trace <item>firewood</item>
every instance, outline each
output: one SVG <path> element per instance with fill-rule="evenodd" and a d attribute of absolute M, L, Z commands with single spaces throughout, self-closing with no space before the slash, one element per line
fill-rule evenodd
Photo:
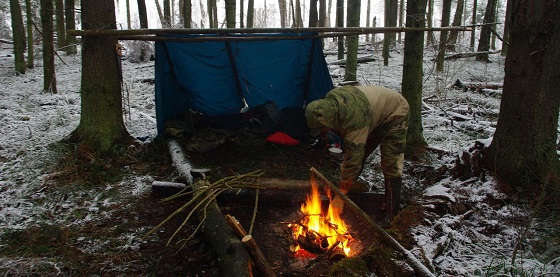
<path fill-rule="evenodd" d="M 241 238 L 241 242 L 245 244 L 258 270 L 262 272 L 266 276 L 276 276 L 261 250 L 252 236 L 247 234 L 247 233 L 241 224 L 237 220 L 236 218 L 230 215 L 226 215 L 225 218 L 227 222 L 232 228 L 237 235 Z"/>
<path fill-rule="evenodd" d="M 498 89 L 503 88 L 503 84 L 499 83 L 491 83 L 471 82 L 464 82 L 458 79 L 457 79 L 453 85 L 450 87 L 455 88 L 463 89 L 463 91 L 471 90 L 474 91 L 479 91 L 482 89 Z"/>
<path fill-rule="evenodd" d="M 345 202 L 345 206 L 348 206 L 354 213 L 362 218 L 375 231 L 392 247 L 402 253 L 414 269 L 417 274 L 421 276 L 431 276 L 429 277 L 436 276 L 428 270 L 411 252 L 406 249 L 397 241 L 378 225 L 360 208 L 345 194 L 341 192 L 338 188 L 316 169 L 312 167 L 310 170 L 311 174 L 319 178 L 321 182 L 320 183 L 327 187 L 332 191 Z"/>

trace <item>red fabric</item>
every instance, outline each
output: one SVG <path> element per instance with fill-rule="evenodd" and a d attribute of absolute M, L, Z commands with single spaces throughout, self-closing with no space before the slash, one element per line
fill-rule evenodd
<path fill-rule="evenodd" d="M 266 141 L 277 144 L 286 145 L 298 145 L 300 142 L 285 133 L 281 132 L 275 132 L 266 138 Z"/>

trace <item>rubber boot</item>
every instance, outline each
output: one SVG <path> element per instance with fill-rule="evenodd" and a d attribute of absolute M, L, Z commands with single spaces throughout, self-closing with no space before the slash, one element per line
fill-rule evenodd
<path fill-rule="evenodd" d="M 385 178 L 385 209 L 387 217 L 389 221 L 400 211 L 400 199 L 402 182 L 402 178 Z"/>

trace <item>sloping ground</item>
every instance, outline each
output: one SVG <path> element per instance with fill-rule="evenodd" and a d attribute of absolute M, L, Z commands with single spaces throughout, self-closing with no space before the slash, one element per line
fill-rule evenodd
<path fill-rule="evenodd" d="M 170 165 L 165 143 L 151 140 L 155 137 L 155 115 L 152 84 L 138 81 L 153 76 L 153 63 L 139 64 L 124 63 L 126 125 L 130 133 L 144 142 L 123 150 L 121 157 L 111 161 L 99 161 L 89 150 L 58 143 L 76 127 L 79 120 L 80 98 L 79 92 L 80 66 L 78 57 L 64 57 L 68 65 L 57 64 L 59 95 L 42 94 L 42 68 L 36 68 L 24 75 L 14 76 L 8 67 L 13 61 L 5 49 L 0 55 L 0 82 L 4 88 L 0 93 L 0 192 L 0 272 L 14 275 L 62 273 L 80 275 L 90 273 L 141 275 L 151 274 L 216 276 L 217 265 L 206 245 L 196 238 L 180 251 L 176 245 L 165 247 L 168 238 L 180 223 L 179 218 L 167 225 L 156 235 L 144 238 L 144 234 L 174 210 L 180 203 L 159 203 L 159 196 L 150 194 L 150 185 L 153 180 L 173 181 L 178 179 Z M 422 206 L 422 216 L 403 225 L 417 256 L 422 256 L 442 275 L 486 275 L 509 272 L 513 252 L 517 258 L 513 268 L 530 273 L 557 272 L 553 258 L 559 255 L 558 221 L 553 212 L 544 217 L 535 217 L 529 208 L 531 204 L 514 201 L 499 193 L 492 177 L 455 180 L 449 177 L 456 153 L 472 145 L 475 139 L 486 139 L 493 134 L 499 109 L 499 97 L 446 88 L 455 81 L 502 82 L 504 58 L 494 55 L 490 65 L 466 59 L 449 62 L 445 73 L 435 74 L 431 60 L 435 53 L 428 48 L 425 53 L 424 118 L 424 132 L 429 145 L 442 151 L 429 152 L 426 162 L 405 164 L 405 200 L 410 207 Z M 249 151 L 240 151 L 241 140 L 231 140 L 213 152 L 191 156 L 198 165 L 212 167 L 211 178 L 246 172 L 254 168 L 266 169 L 270 176 L 305 179 L 309 166 L 317 166 L 334 180 L 337 174 L 336 161 L 322 153 L 310 151 L 305 147 L 289 149 L 263 143 Z M 381 85 L 400 90 L 403 56 L 395 50 L 386 68 L 380 60 L 359 65 L 358 80 L 363 84 Z M 374 153 L 361 177 L 371 185 L 374 192 L 383 193 L 383 180 L 380 171 L 379 154 Z M 247 204 L 245 209 L 239 216 L 246 225 L 251 205 Z M 342 76 L 344 71 L 340 66 L 329 66 L 332 74 Z M 189 226 L 180 237 L 185 237 L 193 230 Z M 453 116 L 453 112 L 464 116 L 461 120 Z"/>

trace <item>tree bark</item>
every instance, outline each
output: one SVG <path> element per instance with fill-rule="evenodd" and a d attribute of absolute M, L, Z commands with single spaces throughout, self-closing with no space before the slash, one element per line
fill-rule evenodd
<path fill-rule="evenodd" d="M 183 20 L 184 28 L 191 28 L 192 16 L 192 5 L 191 0 L 180 0 L 183 1 Z"/>
<path fill-rule="evenodd" d="M 214 27 L 212 28 L 218 28 L 218 24 L 217 7 L 217 0 L 211 0 L 212 4 L 212 13 L 213 25 Z M 265 1 L 265 8 L 266 6 L 266 0 Z M 266 12 L 266 9 L 265 10 Z"/>
<path fill-rule="evenodd" d="M 496 25 L 490 27 L 493 32 L 491 31 L 491 49 L 494 50 L 496 49 L 496 34 L 497 30 Z M 500 1 L 498 0 L 496 0 L 496 6 L 494 9 L 494 18 L 497 19 L 497 15 L 498 10 L 500 7 Z"/>
<path fill-rule="evenodd" d="M 399 3 L 399 13 L 398 22 L 398 26 L 401 27 L 403 26 L 403 20 L 404 12 L 405 0 L 400 0 Z M 402 39 L 401 34 L 403 33 L 399 32 L 398 35 L 398 42 L 401 43 L 402 43 Z"/>
<path fill-rule="evenodd" d="M 34 57 L 33 36 L 33 19 L 34 15 L 31 0 L 27 0 L 25 1 L 26 5 L 26 20 L 27 42 L 27 62 L 26 64 L 27 68 L 33 68 L 34 66 Z"/>
<path fill-rule="evenodd" d="M 426 151 L 427 144 L 423 135 L 422 116 L 422 96 L 423 66 L 424 32 L 407 32 L 404 47 L 404 57 L 402 83 L 402 93 L 409 104 L 409 108 L 408 127 L 406 141 L 406 148 L 405 155 L 416 158 Z M 406 20 L 406 27 L 425 27 L 425 22 L 426 0 L 408 0 L 406 13 L 410 15 L 418 15 L 413 17 L 409 16 Z"/>
<path fill-rule="evenodd" d="M 336 5 L 336 27 L 344 27 L 344 0 L 337 0 Z M 337 39 L 338 49 L 338 59 L 344 59 L 344 51 L 345 53 L 344 44 L 344 37 L 340 35 Z"/>
<path fill-rule="evenodd" d="M 474 25 L 477 23 L 477 17 L 476 19 L 477 11 L 477 0 L 473 0 L 473 9 L 472 13 L 471 24 Z M 471 50 L 474 50 L 475 42 L 475 40 L 476 32 L 474 27 L 471 32 L 471 36 L 470 45 Z"/>
<path fill-rule="evenodd" d="M 14 46 L 15 71 L 20 74 L 25 74 L 26 66 L 24 54 L 26 46 L 25 30 L 22 17 L 21 8 L 18 0 L 10 0 L 10 9 L 12 30 Z"/>
<path fill-rule="evenodd" d="M 461 23 L 463 14 L 464 0 L 458 0 L 456 9 L 453 21 L 452 26 L 461 26 Z M 451 31 L 449 37 L 448 49 L 452 51 L 455 51 L 459 31 Z"/>
<path fill-rule="evenodd" d="M 292 22 L 291 24 L 292 28 L 295 27 L 297 27 L 297 22 L 296 18 L 295 9 L 294 5 L 293 0 L 290 0 L 290 10 Z"/>
<path fill-rule="evenodd" d="M 326 4 L 326 0 L 319 0 L 319 17 L 318 26 L 321 27 L 326 27 L 326 13 L 327 9 Z"/>
<path fill-rule="evenodd" d="M 127 143 L 131 139 L 123 123 L 121 87 L 121 78 L 120 57 L 116 51 L 117 41 L 109 37 L 97 37 L 87 36 L 82 38 L 82 67 L 81 90 L 81 116 L 79 125 L 73 134 L 73 138 L 91 147 L 101 153 L 109 153 L 113 146 L 120 143 Z M 82 29 L 87 30 L 116 30 L 115 9 L 113 0 L 81 0 Z"/>
<path fill-rule="evenodd" d="M 75 22 L 75 4 L 74 0 L 65 0 L 65 15 L 66 27 L 69 31 L 70 30 L 76 29 Z M 67 55 L 73 55 L 77 53 L 76 38 L 73 36 L 67 36 L 66 38 L 66 42 L 68 46 L 66 47 L 66 51 Z"/>
<path fill-rule="evenodd" d="M 317 5 L 317 1 L 319 0 L 308 0 L 310 1 L 309 16 L 309 27 L 318 27 L 318 20 Z"/>
<path fill-rule="evenodd" d="M 240 0 L 240 28 L 244 28 L 245 24 L 244 26 L 244 0 Z"/>
<path fill-rule="evenodd" d="M 356 81 L 357 67 L 357 61 L 358 39 L 358 35 L 353 35 L 351 36 L 347 36 L 347 61 L 345 69 L 345 74 L 344 81 Z M 360 0 L 348 0 L 347 15 L 347 23 L 348 27 L 358 27 L 360 24 Z"/>
<path fill-rule="evenodd" d="M 302 13 L 301 4 L 300 0 L 296 0 L 296 12 L 297 20 L 298 24 L 297 27 L 303 27 L 303 18 Z"/>
<path fill-rule="evenodd" d="M 428 4 L 427 23 L 428 27 L 431 28 L 433 27 L 433 18 L 434 4 L 434 0 L 428 0 Z M 427 44 L 432 45 L 434 41 L 434 36 L 433 31 L 428 31 L 427 40 Z"/>
<path fill-rule="evenodd" d="M 148 24 L 146 7 L 145 0 L 137 0 L 138 11 L 140 23 L 140 28 L 145 29 L 149 28 L 148 27 Z"/>
<path fill-rule="evenodd" d="M 370 13 L 371 9 L 371 0 L 367 0 L 367 4 L 366 19 L 366 27 L 370 27 L 370 17 L 371 17 Z M 366 34 L 366 42 L 369 42 L 370 40 L 370 34 Z"/>
<path fill-rule="evenodd" d="M 66 34 L 65 30 L 64 13 L 64 9 L 63 0 L 55 0 L 55 17 L 56 21 L 57 37 L 57 46 L 59 49 L 65 47 L 66 45 Z"/>
<path fill-rule="evenodd" d="M 235 28 L 236 24 L 235 16 L 236 14 L 236 0 L 225 0 L 225 6 L 226 20 L 226 24 L 227 28 Z"/>
<path fill-rule="evenodd" d="M 286 27 L 287 23 L 287 15 L 286 0 L 278 0 L 279 10 L 280 15 L 280 19 L 281 27 L 284 28 Z"/>
<path fill-rule="evenodd" d="M 168 27 L 165 18 L 164 14 L 159 3 L 159 0 L 154 0 L 158 14 L 162 27 L 162 28 L 166 28 Z"/>
<path fill-rule="evenodd" d="M 503 38 L 504 42 L 502 44 L 502 48 L 501 55 L 506 57 L 508 49 L 508 44 L 510 39 L 509 34 L 509 27 L 511 20 L 511 12 L 512 0 L 506 0 L 506 12 L 504 25 L 504 29 Z"/>
<path fill-rule="evenodd" d="M 130 6 L 130 0 L 126 0 L 126 11 L 127 25 L 127 29 L 131 29 L 131 23 Z"/>
<path fill-rule="evenodd" d="M 441 31 L 440 34 L 439 51 L 436 60 L 436 71 L 441 73 L 444 69 L 444 60 L 446 47 L 448 40 L 448 31 Z M 451 0 L 443 0 L 442 16 L 442 20 L 441 27 L 445 27 L 449 26 L 450 15 L 451 5 Z"/>
<path fill-rule="evenodd" d="M 171 19 L 171 15 L 170 0 L 163 0 L 163 9 L 164 19 L 167 25 L 170 26 L 172 25 Z"/>
<path fill-rule="evenodd" d="M 330 27 L 332 26 L 331 23 L 331 18 L 332 4 L 332 0 L 329 0 L 328 3 L 328 8 L 326 18 L 326 26 Z"/>
<path fill-rule="evenodd" d="M 560 59 L 560 4 L 554 0 L 535 1 L 531 0 L 513 1 L 510 28 L 511 43 L 506 57 L 504 87 L 497 126 L 492 142 L 485 157 L 486 164 L 505 185 L 510 185 L 514 190 L 540 193 L 541 184 L 558 186 L 558 162 L 556 147 L 560 94 L 557 89 L 560 85 L 560 68 L 557 63 Z"/>
<path fill-rule="evenodd" d="M 46 92 L 57 93 L 56 82 L 56 78 L 54 62 L 54 54 L 53 31 L 53 24 L 52 20 L 53 16 L 53 0 L 40 0 L 41 8 L 41 17 L 42 33 L 43 69 L 44 83 L 43 87 L 43 91 Z"/>
<path fill-rule="evenodd" d="M 398 12 L 397 1 L 399 0 L 385 0 L 385 27 L 396 27 L 397 23 L 397 16 Z M 390 54 L 390 48 L 394 46 L 396 37 L 396 33 L 384 33 L 383 51 L 384 65 L 388 67 L 388 61 Z"/>
<path fill-rule="evenodd" d="M 481 29 L 479 42 L 477 52 L 485 52 L 489 51 L 490 46 L 490 42 L 491 28 L 494 28 L 494 26 L 484 25 Z M 494 12 L 497 0 L 489 0 L 486 9 L 484 19 L 484 23 L 493 23 L 495 20 L 494 16 L 496 12 Z M 481 54 L 476 57 L 477 61 L 489 62 L 488 54 Z"/>
<path fill-rule="evenodd" d="M 254 16 L 254 0 L 248 0 L 247 17 L 247 28 L 253 28 Z"/>

